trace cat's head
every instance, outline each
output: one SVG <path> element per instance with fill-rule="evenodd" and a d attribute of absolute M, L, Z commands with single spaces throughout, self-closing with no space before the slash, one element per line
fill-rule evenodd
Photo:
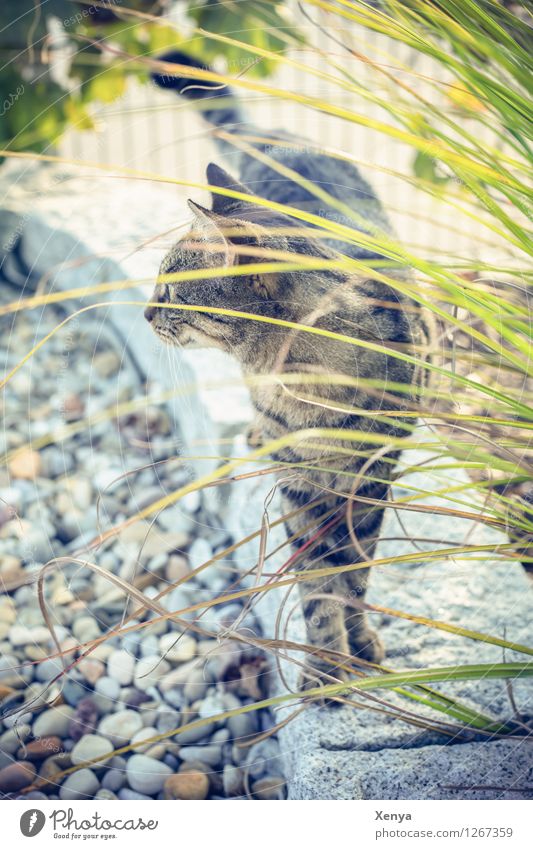
<path fill-rule="evenodd" d="M 271 325 L 208 311 L 219 308 L 297 321 L 313 309 L 313 300 L 324 293 L 324 276 L 310 272 L 245 272 L 248 265 L 275 261 L 267 253 L 272 250 L 323 257 L 331 255 L 319 242 L 304 234 L 298 221 L 254 203 L 254 194 L 216 165 L 211 164 L 206 171 L 210 186 L 242 192 L 251 198 L 245 201 L 214 193 L 211 211 L 189 200 L 194 217 L 191 229 L 169 252 L 162 263 L 151 303 L 145 310 L 145 316 L 158 336 L 170 344 L 216 347 L 233 351 L 244 345 L 249 348 L 263 340 Z M 161 279 L 161 275 L 192 271 L 201 272 L 197 279 L 173 282 Z M 205 312 L 172 307 L 172 304 L 205 307 Z M 202 270 L 211 270 L 214 276 L 201 277 Z M 225 273 L 217 274 L 216 269 L 225 269 Z"/>

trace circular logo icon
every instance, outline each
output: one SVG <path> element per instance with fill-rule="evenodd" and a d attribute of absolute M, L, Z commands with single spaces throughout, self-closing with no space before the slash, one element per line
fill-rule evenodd
<path fill-rule="evenodd" d="M 37 809 L 30 809 L 23 813 L 20 819 L 20 830 L 25 837 L 32 837 L 40 833 L 44 826 L 46 821 L 46 817 L 44 813 Z"/>

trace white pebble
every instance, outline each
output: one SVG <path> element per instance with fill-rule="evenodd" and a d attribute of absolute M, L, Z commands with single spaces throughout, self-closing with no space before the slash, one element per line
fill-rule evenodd
<path fill-rule="evenodd" d="M 68 736 L 68 730 L 70 721 L 75 711 L 73 707 L 66 705 L 61 705 L 44 711 L 38 715 L 33 725 L 33 733 L 35 737 L 57 736 L 63 738 Z"/>
<path fill-rule="evenodd" d="M 198 490 L 194 490 L 188 493 L 179 500 L 184 509 L 189 513 L 194 513 L 199 509 L 201 501 L 200 493 Z"/>
<path fill-rule="evenodd" d="M 213 557 L 213 551 L 211 546 L 205 539 L 199 538 L 192 543 L 189 549 L 188 554 L 190 566 L 192 571 L 205 563 Z"/>
<path fill-rule="evenodd" d="M 32 644 L 38 644 L 47 643 L 50 639 L 50 632 L 45 626 L 30 628 L 20 625 L 14 625 L 10 628 L 9 635 L 9 641 L 13 647 L 17 647 Z"/>
<path fill-rule="evenodd" d="M 124 745 L 130 742 L 134 734 L 142 728 L 142 720 L 140 714 L 132 710 L 122 710 L 103 718 L 99 724 L 98 729 L 99 733 L 110 740 L 114 745 L 119 746 Z"/>
<path fill-rule="evenodd" d="M 157 685 L 163 677 L 170 669 L 169 663 L 157 655 L 150 655 L 140 659 L 136 664 L 134 680 L 135 686 L 142 691 L 147 691 L 152 687 Z"/>
<path fill-rule="evenodd" d="M 135 754 L 128 759 L 127 766 L 127 772 L 128 782 L 131 788 L 136 791 L 151 796 L 157 795 L 163 788 L 164 782 L 172 773 L 172 768 L 161 762 L 142 754 Z"/>
<path fill-rule="evenodd" d="M 110 491 L 114 488 L 113 484 L 117 485 L 123 482 L 121 478 L 123 473 L 120 469 L 109 467 L 98 472 L 94 477 L 94 485 L 97 490 L 105 490 Z"/>
<path fill-rule="evenodd" d="M 135 667 L 135 658 L 127 651 L 122 649 L 113 652 L 108 658 L 107 667 L 108 676 L 116 681 L 122 686 L 126 686 L 132 683 Z"/>
<path fill-rule="evenodd" d="M 89 616 L 82 616 L 74 620 L 72 627 L 73 634 L 80 643 L 89 642 L 90 640 L 97 639 L 101 634 L 99 625 L 93 617 Z"/>
<path fill-rule="evenodd" d="M 116 704 L 120 697 L 120 686 L 118 682 L 108 676 L 104 676 L 96 681 L 95 688 L 92 698 L 101 714 L 107 713 L 115 708 Z"/>
<path fill-rule="evenodd" d="M 194 637 L 186 633 L 180 634 L 177 632 L 170 632 L 162 636 L 159 641 L 159 648 L 165 659 L 173 663 L 178 663 L 191 660 L 197 654 L 197 642 Z"/>
<path fill-rule="evenodd" d="M 7 754 L 13 754 L 19 749 L 21 745 L 31 734 L 31 726 L 19 723 L 16 728 L 12 728 L 5 731 L 0 737 L 0 752 L 3 752 Z"/>
<path fill-rule="evenodd" d="M 92 734 L 84 734 L 71 751 L 71 760 L 73 765 L 77 765 L 89 761 L 104 755 L 110 755 L 113 751 L 113 745 L 110 740 L 98 735 Z M 99 761 L 100 765 L 106 761 Z"/>
<path fill-rule="evenodd" d="M 59 796 L 61 800 L 81 800 L 94 797 L 99 788 L 99 782 L 97 777 L 91 769 L 82 769 L 68 776 L 59 791 Z"/>
<path fill-rule="evenodd" d="M 150 740 L 158 735 L 159 733 L 157 729 L 151 726 L 143 728 L 134 735 L 131 741 L 132 745 L 138 743 L 144 740 Z M 144 745 L 135 746 L 135 751 L 138 753 L 144 753 L 154 744 L 151 742 Z"/>

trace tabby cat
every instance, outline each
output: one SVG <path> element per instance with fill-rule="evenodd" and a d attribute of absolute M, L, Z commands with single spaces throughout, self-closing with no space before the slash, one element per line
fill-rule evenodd
<path fill-rule="evenodd" d="M 169 344 L 218 347 L 238 358 L 246 377 L 278 376 L 274 381 L 251 381 L 251 395 L 257 416 L 257 429 L 265 443 L 298 431 L 308 431 L 295 442 L 272 453 L 273 460 L 283 468 L 277 475 L 294 555 L 292 565 L 299 570 L 339 567 L 338 574 L 299 582 L 310 650 L 306 657 L 306 683 L 346 677 L 338 665 L 353 656 L 378 664 L 383 658 L 383 646 L 357 602 L 364 598 L 369 568 L 341 571 L 342 567 L 371 560 L 379 533 L 391 477 L 398 454 L 397 443 L 384 449 L 361 436 L 355 443 L 350 431 L 401 437 L 408 432 L 401 417 L 378 416 L 381 409 L 401 411 L 415 400 L 419 368 L 385 352 L 271 324 L 219 314 L 165 308 L 155 305 L 176 303 L 231 309 L 308 325 L 412 353 L 415 345 L 427 344 L 427 329 L 418 307 L 404 295 L 370 276 L 329 269 L 226 276 L 175 283 L 159 282 L 144 314 L 158 336 Z M 320 237 L 320 232 L 285 214 L 255 204 L 257 196 L 337 221 L 340 212 L 248 152 L 233 147 L 227 139 L 220 144 L 239 174 L 240 182 L 217 165 L 209 164 L 206 177 L 211 187 L 243 192 L 247 200 L 239 200 L 213 192 L 211 210 L 189 201 L 194 216 L 191 231 L 172 248 L 161 265 L 160 274 L 193 269 L 240 266 L 261 261 L 256 250 L 277 250 L 328 261 L 339 254 L 384 265 L 384 258 L 370 249 L 343 241 Z M 373 191 L 353 164 L 334 158 L 285 133 L 263 133 L 245 122 L 228 88 L 171 75 L 155 75 L 156 84 L 200 101 L 207 122 L 246 142 L 331 195 L 348 208 L 346 223 L 362 232 L 390 232 L 388 221 Z M 412 396 L 358 385 L 359 377 L 413 386 Z M 334 429 L 341 432 L 335 439 L 309 435 L 310 428 Z M 190 58 L 174 52 L 162 58 L 166 61 L 196 67 Z M 389 265 L 386 273 L 407 279 L 407 270 Z M 314 384 L 300 376 L 315 375 Z"/>

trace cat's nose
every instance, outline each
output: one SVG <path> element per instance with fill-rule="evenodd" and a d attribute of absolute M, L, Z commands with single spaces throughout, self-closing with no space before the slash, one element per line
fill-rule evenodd
<path fill-rule="evenodd" d="M 145 308 L 144 313 L 144 315 L 146 320 L 151 323 L 153 320 L 155 316 L 157 307 L 150 305 L 149 305 Z"/>

